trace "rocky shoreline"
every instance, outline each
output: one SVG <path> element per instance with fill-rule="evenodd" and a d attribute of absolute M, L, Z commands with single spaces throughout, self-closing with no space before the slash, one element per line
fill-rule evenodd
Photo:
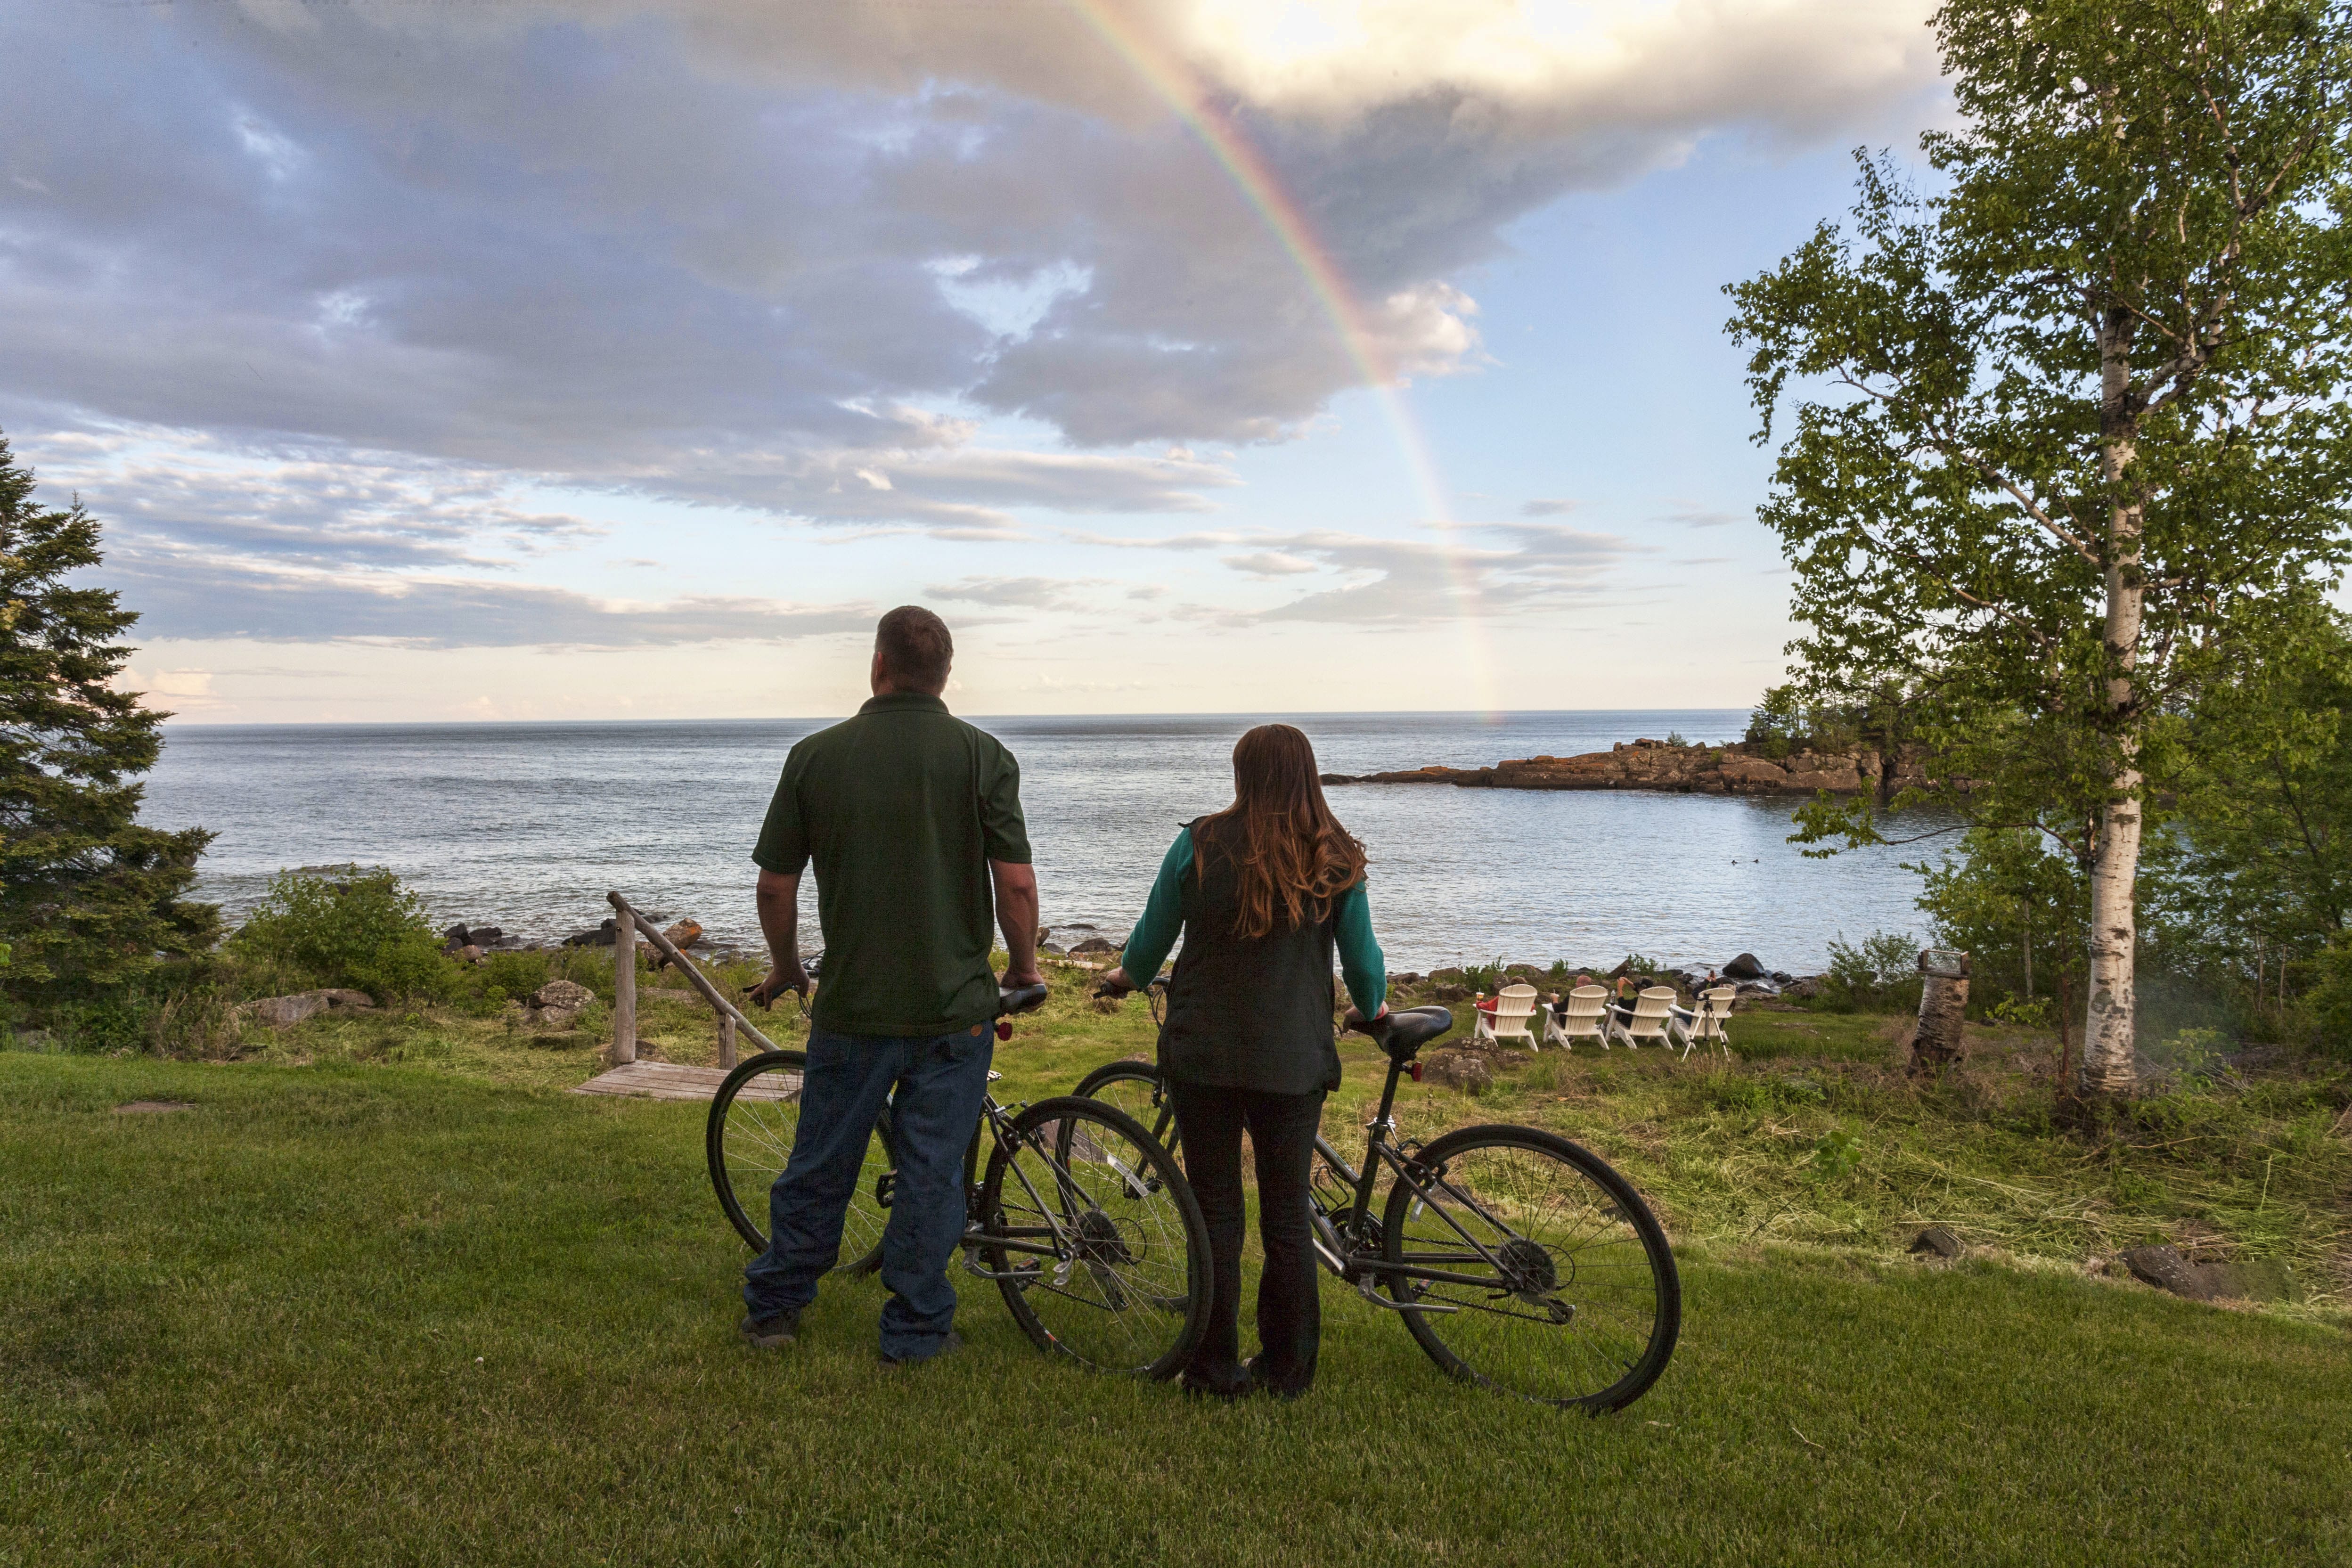
<path fill-rule="evenodd" d="M 1838 752 L 1796 750 L 1776 758 L 1748 742 L 1717 746 L 1678 745 L 1646 738 L 1616 744 L 1611 751 L 1568 757 L 1539 755 L 1472 769 L 1431 765 L 1412 770 L 1355 775 L 1323 773 L 1326 785 L 1429 784 L 1528 790 L 1634 790 L 1750 795 L 1826 793 L 1836 795 L 1874 794 L 1885 798 L 1905 789 L 1935 784 L 1923 753 L 1913 749 L 1890 756 L 1869 747 Z M 1954 785 L 1966 790 L 1968 781 L 1953 780 Z"/>

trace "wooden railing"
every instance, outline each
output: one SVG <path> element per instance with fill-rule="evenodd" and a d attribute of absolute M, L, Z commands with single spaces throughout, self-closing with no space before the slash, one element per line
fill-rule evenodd
<path fill-rule="evenodd" d="M 722 1069 L 737 1066 L 739 1034 L 763 1051 L 777 1048 L 656 925 L 634 910 L 621 892 L 610 891 L 607 898 L 615 911 L 614 1039 L 610 1053 L 612 1064 L 617 1066 L 636 1060 L 636 970 L 637 939 L 640 934 L 668 962 L 675 964 L 714 1011 L 718 1021 L 718 1064 Z"/>

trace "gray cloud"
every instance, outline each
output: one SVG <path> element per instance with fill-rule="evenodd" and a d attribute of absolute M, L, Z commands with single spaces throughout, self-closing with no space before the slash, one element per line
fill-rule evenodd
<path fill-rule="evenodd" d="M 1573 499 L 1537 499 L 1525 501 L 1519 509 L 1519 514 L 1528 518 L 1566 515 L 1583 503 Z"/>
<path fill-rule="evenodd" d="M 1374 7 L 1361 39 L 1303 57 L 1260 36 L 1270 13 L 1214 0 L 1134 0 L 1120 20 L 1274 183 L 1248 195 L 1104 38 L 1063 6 L 777 5 L 740 0 L 517 0 L 488 6 L 224 2 L 165 6 L 19 5 L 9 14 L 10 91 L 0 97 L 0 421 L 58 482 L 81 483 L 162 595 L 150 621 L 232 635 L 582 640 L 688 636 L 692 625 L 818 626 L 831 612 L 699 601 L 687 616 L 454 578 L 582 542 L 594 525 L 516 501 L 527 485 L 625 492 L 859 529 L 983 541 L 1023 537 L 1023 513 L 1205 513 L 1237 480 L 1228 466 L 1141 443 L 1285 439 L 1363 377 L 1451 374 L 1479 363 L 1475 303 L 1454 282 L 1523 216 L 1570 192 L 1623 184 L 1727 129 L 1789 140 L 1842 132 L 1933 89 L 1935 64 L 1912 0 L 1601 5 L 1591 38 L 1538 37 L 1512 7 Z M 1232 551 L 1244 572 L 1287 556 L 1364 577 L 1276 613 L 1311 618 L 1420 567 L 1340 546 L 1200 531 L 1153 547 Z M 1504 564 L 1464 566 L 1496 607 L 1571 589 L 1524 539 Z M 984 416 L 1017 416 L 1084 451 L 1007 450 L 983 440 Z M 1290 248 L 1301 235 L 1336 285 L 1308 279 Z M 1298 214 L 1290 237 L 1270 230 L 1259 203 Z"/>
<path fill-rule="evenodd" d="M 723 476 L 739 450 L 905 447 L 932 437 L 900 405 L 952 396 L 1045 420 L 1085 445 L 1160 437 L 1273 438 L 1361 374 L 1313 289 L 1229 178 L 1085 26 L 1055 7 L 933 9 L 695 3 L 340 7 L 253 0 L 242 5 L 30 8 L 11 20 L 16 56 L 68 67 L 20 73 L 0 111 L 9 180 L 0 184 L 0 359 L 7 395 L 156 426 L 316 438 L 573 474 Z M 1383 16 L 1371 47 L 1292 79 L 1238 46 L 1242 17 L 1175 2 L 1132 8 L 1290 194 L 1347 286 L 1369 351 L 1403 374 L 1444 372 L 1475 350 L 1469 304 L 1445 279 L 1500 248 L 1507 223 L 1567 191 L 1622 183 L 1725 125 L 1810 135 L 1919 92 L 1934 64 L 1908 8 L 1825 1 L 1759 11 L 1693 1 L 1614 18 L 1615 53 L 1528 43 L 1524 68 L 1498 75 Z M 956 288 L 1048 277 L 1072 281 L 1026 332 L 1001 333 L 955 303 Z M 100 121 L 104 138 L 56 133 Z"/>
<path fill-rule="evenodd" d="M 233 562 L 124 552 L 110 559 L 106 582 L 143 612 L 136 635 L 147 638 L 245 638 L 258 642 L 378 642 L 420 647 L 549 646 L 618 648 L 736 640 L 775 642 L 833 635 L 870 635 L 877 609 L 866 604 L 814 605 L 708 595 L 686 596 L 654 605 L 613 604 L 565 590 L 512 583 L 381 574 L 332 574 L 266 571 Z"/>

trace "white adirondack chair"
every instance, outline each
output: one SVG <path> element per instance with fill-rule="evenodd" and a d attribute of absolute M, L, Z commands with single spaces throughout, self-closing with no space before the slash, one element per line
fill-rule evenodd
<path fill-rule="evenodd" d="M 1494 1010 L 1474 1009 L 1473 1042 L 1496 1043 L 1505 1038 L 1524 1040 L 1531 1050 L 1538 1047 L 1528 1021 L 1537 1006 L 1538 994 L 1532 985 L 1522 983 L 1506 986 L 1497 993 Z"/>
<path fill-rule="evenodd" d="M 1685 1060 L 1696 1046 L 1707 1045 L 1729 1057 L 1727 1021 L 1737 995 L 1737 986 L 1714 987 L 1696 995 L 1694 1009 L 1673 1009 L 1670 1034 L 1680 1038 Z"/>
<path fill-rule="evenodd" d="M 1547 1007 L 1544 1044 L 1557 1044 L 1564 1049 L 1572 1048 L 1573 1040 L 1591 1039 L 1606 1048 L 1608 1044 L 1604 1023 L 1609 994 L 1608 988 L 1595 984 L 1573 988 L 1565 998 L 1565 1017 Z"/>
<path fill-rule="evenodd" d="M 1609 1027 L 1612 1037 L 1633 1048 L 1648 1042 L 1664 1047 L 1669 1044 L 1668 1029 L 1676 993 L 1670 987 L 1655 986 L 1638 993 L 1631 1019 L 1624 1018 L 1612 1012 Z"/>

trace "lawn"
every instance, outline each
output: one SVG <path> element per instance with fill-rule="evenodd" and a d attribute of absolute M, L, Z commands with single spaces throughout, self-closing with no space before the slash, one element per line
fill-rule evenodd
<path fill-rule="evenodd" d="M 969 1284 L 965 1353 L 907 1375 L 877 1372 L 872 1281 L 829 1288 L 799 1345 L 763 1356 L 732 1338 L 740 1247 L 719 1220 L 700 1169 L 700 1108 L 556 1093 L 593 1068 L 593 1051 L 480 1036 L 493 1025 L 432 1019 L 321 1022 L 234 1066 L 0 1053 L 0 1562 L 1330 1563 L 1431 1562 L 2343 1563 L 2352 1552 L 2352 1349 L 2335 1295 L 2268 1312 L 2218 1310 L 2090 1274 L 2041 1229 L 1955 1267 L 1907 1259 L 1895 1235 L 1730 1234 L 1748 1197 L 1711 1192 L 1698 1167 L 1800 1142 L 1766 1131 L 1882 1097 L 1865 1149 L 1911 1137 L 1946 1164 L 2040 1140 L 2087 1192 L 2181 1149 L 2111 1151 L 2004 1125 L 2001 1113 L 1903 1098 L 1867 1060 L 1804 1061 L 1822 1098 L 1741 1100 L 1790 1076 L 1786 1061 L 1707 1072 L 1651 1058 L 1533 1063 L 1480 1101 L 1423 1085 L 1410 1113 L 1430 1123 L 1534 1113 L 1612 1145 L 1675 1217 L 1688 1297 L 1682 1348 L 1658 1388 L 1618 1417 L 1574 1418 L 1445 1382 L 1393 1321 L 1328 1289 L 1323 1379 L 1302 1404 L 1205 1409 L 1167 1389 L 1095 1379 L 1035 1353 L 986 1284 Z M 1149 1038 L 1139 1005 L 1107 1018 L 1072 996 L 1002 1053 L 1008 1095 L 1034 1096 Z M 1898 1154 L 1823 1183 L 1794 1154 L 1779 1175 L 1811 1226 L 1893 1213 L 1913 1176 Z M 2202 1200 L 2179 1182 L 2125 1213 Z M 176 1114 L 116 1113 L 141 1098 L 192 1101 Z M 2330 1210 L 2302 1194 L 2286 1202 L 2302 1227 Z M 2194 1182 L 2225 1183 L 2233 1161 L 2206 1159 Z"/>

